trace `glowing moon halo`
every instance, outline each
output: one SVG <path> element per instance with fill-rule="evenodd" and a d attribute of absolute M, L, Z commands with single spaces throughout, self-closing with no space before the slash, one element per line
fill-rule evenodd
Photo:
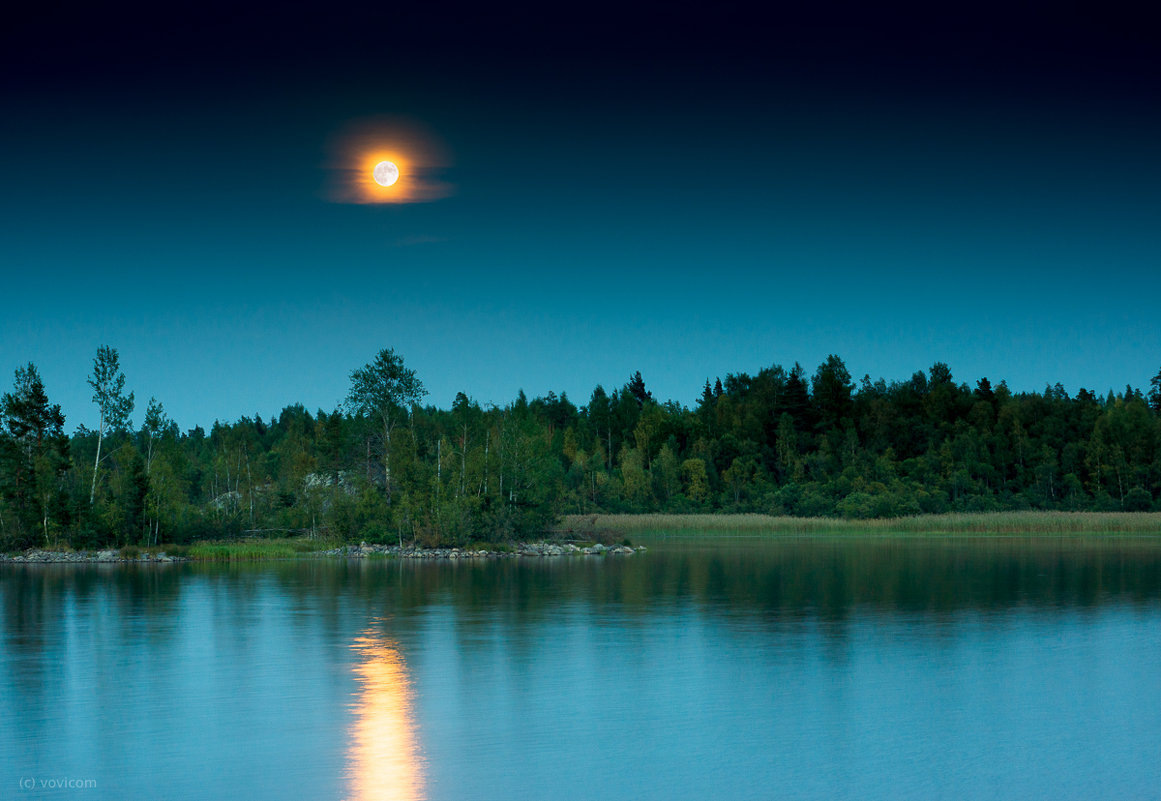
<path fill-rule="evenodd" d="M 377 184 L 386 187 L 390 186 L 396 183 L 399 177 L 399 170 L 396 164 L 390 161 L 382 161 L 375 165 L 372 172 L 373 178 Z"/>

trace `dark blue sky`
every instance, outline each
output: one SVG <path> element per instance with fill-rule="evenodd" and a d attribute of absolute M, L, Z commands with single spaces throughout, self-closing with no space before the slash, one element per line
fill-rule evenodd
<path fill-rule="evenodd" d="M 0 36 L 0 168 L 4 173 L 0 212 L 0 385 L 7 389 L 16 366 L 33 360 L 73 426 L 96 423 L 85 380 L 98 344 L 115 346 L 140 407 L 155 395 L 183 428 L 257 413 L 265 417 L 294 402 L 331 409 L 346 395 L 349 373 L 384 347 L 396 348 L 445 408 L 460 389 L 484 403 L 561 390 L 582 404 L 596 383 L 617 387 L 638 369 L 656 396 L 692 403 L 706 378 L 800 361 L 809 373 L 832 351 L 843 357 L 853 375 L 900 379 L 945 360 L 958 380 L 1006 379 L 1014 389 L 1144 387 L 1161 365 L 1161 72 L 1156 31 L 1124 12 L 1068 17 L 975 7 L 971 12 L 823 6 L 765 17 L 740 4 L 712 12 L 678 3 L 639 13 L 592 5 L 565 19 L 538 8 L 327 11 L 290 4 L 275 14 L 211 4 L 130 18 L 87 7 L 21 15 Z M 328 203 L 329 145 L 353 121 L 404 114 L 427 128 L 452 157 L 442 176 L 456 191 L 443 200 L 403 206 Z"/>

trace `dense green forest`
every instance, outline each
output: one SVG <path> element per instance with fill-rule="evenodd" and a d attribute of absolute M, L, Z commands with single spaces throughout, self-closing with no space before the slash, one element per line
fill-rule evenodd
<path fill-rule="evenodd" d="M 392 349 L 352 372 L 349 394 L 336 410 L 312 412 L 295 404 L 268 421 L 258 416 L 181 431 L 156 399 L 148 401 L 139 428 L 131 422 L 136 405 L 114 348 L 100 347 L 89 380 L 100 423 L 95 431 L 80 426 L 70 436 L 33 363 L 16 370 L 13 388 L 0 399 L 0 550 L 37 546 L 94 548 L 252 535 L 308 534 L 333 539 L 451 544 L 524 537 L 541 533 L 559 514 L 601 512 L 740 512 L 866 518 L 948 512 L 1023 509 L 1144 511 L 1161 507 L 1161 371 L 1146 394 L 1132 387 L 1102 397 L 1081 388 L 1071 397 L 1059 383 L 1040 392 L 1012 393 L 1004 383 L 957 383 L 943 362 L 904 381 L 853 381 L 842 359 L 832 355 L 809 376 L 798 364 L 706 382 L 695 408 L 653 398 L 639 372 L 611 392 L 598 385 L 583 407 L 556 393 L 485 408 L 460 392 L 449 410 L 423 404 L 424 384 Z"/>

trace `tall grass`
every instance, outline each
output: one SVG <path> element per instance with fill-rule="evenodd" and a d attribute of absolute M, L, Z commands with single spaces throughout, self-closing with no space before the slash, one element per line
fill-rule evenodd
<path fill-rule="evenodd" d="M 1073 534 L 1120 534 L 1161 535 L 1161 513 L 1058 512 L 1050 511 L 1013 511 L 988 513 L 955 513 L 886 519 L 854 520 L 823 518 L 802 518 L 756 514 L 661 514 L 571 515 L 562 518 L 557 531 L 581 533 L 604 530 L 622 533 L 686 534 L 701 533 L 742 534 L 967 534 L 975 535 L 1036 534 L 1050 535 Z"/>
<path fill-rule="evenodd" d="M 189 546 L 170 543 L 163 543 L 155 546 L 141 546 L 129 545 L 122 547 L 119 551 L 119 557 L 127 559 L 135 559 L 143 555 L 152 558 L 162 554 L 174 557 L 189 558 Z"/>
<path fill-rule="evenodd" d="M 271 540 L 256 540 L 232 542 L 201 542 L 189 546 L 188 556 L 197 561 L 243 561 L 281 559 L 293 559 L 302 554 L 327 548 L 328 544 L 316 540 L 296 539 L 275 539 Z"/>

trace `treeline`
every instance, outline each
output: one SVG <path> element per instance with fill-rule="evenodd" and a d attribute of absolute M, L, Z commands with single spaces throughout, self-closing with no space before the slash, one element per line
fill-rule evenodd
<path fill-rule="evenodd" d="M 539 535 L 558 514 L 601 512 L 759 512 L 802 516 L 887 517 L 943 512 L 1028 509 L 1144 511 L 1161 507 L 1161 371 L 1146 394 L 1132 387 L 1100 397 L 1082 388 L 1071 397 L 1059 383 L 1040 392 L 1012 393 L 1004 383 L 957 383 L 943 362 L 904 381 L 853 381 L 841 358 L 831 355 L 809 377 L 798 364 L 706 382 L 695 408 L 654 400 L 639 372 L 612 392 L 598 386 L 583 407 L 556 393 L 485 408 L 460 392 L 449 410 L 423 404 L 423 382 L 389 349 L 351 374 L 350 394 L 333 412 L 288 406 L 275 419 L 250 418 L 182 431 L 154 398 L 148 402 L 140 428 L 130 422 L 135 406 L 113 348 L 101 347 L 89 379 L 100 425 L 65 435 L 65 417 L 49 398 L 34 364 L 17 369 L 13 389 L 0 399 L 0 549 L 45 545 L 94 548 L 252 535 L 310 534 L 335 539 L 455 544 Z"/>

